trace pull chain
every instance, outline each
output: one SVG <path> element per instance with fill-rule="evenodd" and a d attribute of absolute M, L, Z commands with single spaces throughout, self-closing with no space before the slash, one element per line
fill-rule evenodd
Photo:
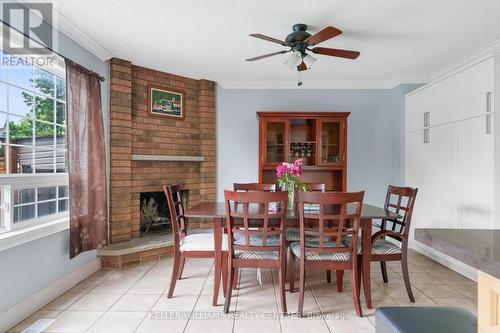
<path fill-rule="evenodd" d="M 300 86 L 302 86 L 303 82 L 302 84 L 302 71 L 298 71 L 298 81 L 297 85 Z"/>

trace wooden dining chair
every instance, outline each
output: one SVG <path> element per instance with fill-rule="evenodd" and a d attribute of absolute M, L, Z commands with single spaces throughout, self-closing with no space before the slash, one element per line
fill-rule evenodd
<path fill-rule="evenodd" d="M 272 184 L 252 183 L 233 183 L 233 190 L 235 191 L 250 192 L 272 192 L 276 191 L 276 184 Z"/>
<path fill-rule="evenodd" d="M 322 193 L 310 192 L 299 192 L 300 242 L 294 242 L 290 245 L 292 254 L 289 266 L 290 291 L 294 292 L 296 261 L 300 260 L 300 273 L 298 315 L 302 316 L 303 312 L 305 281 L 305 273 L 307 269 L 336 270 L 340 271 L 351 270 L 351 286 L 355 310 L 358 316 L 363 316 L 359 298 L 360 284 L 361 262 L 358 256 L 358 231 L 360 227 L 360 220 L 364 191 L 351 193 L 333 192 Z M 304 206 L 310 204 L 319 204 L 319 211 L 307 211 Z M 319 242 L 309 242 L 306 236 L 313 236 L 318 238 Z M 342 239 L 349 236 L 352 240 L 351 244 L 344 244 Z M 325 236 L 329 237 L 328 241 L 323 240 Z"/>
<path fill-rule="evenodd" d="M 233 183 L 233 190 L 237 192 L 275 192 L 276 190 L 276 184 L 253 183 Z M 238 271 L 239 270 L 235 269 L 235 275 L 233 281 L 233 288 L 235 289 L 237 288 L 238 278 Z"/>
<path fill-rule="evenodd" d="M 402 274 L 408 296 L 411 302 L 415 301 L 412 291 L 409 277 L 407 256 L 408 254 L 408 238 L 413 210 L 418 189 L 409 187 L 401 187 L 390 185 L 388 187 L 385 202 L 385 209 L 394 212 L 402 217 L 398 219 L 386 219 L 382 220 L 379 231 L 373 234 L 371 238 L 371 261 L 379 261 L 381 267 L 383 282 L 388 283 L 386 261 L 401 261 Z M 397 241 L 399 244 L 390 241 L 385 238 L 390 238 Z"/>
<path fill-rule="evenodd" d="M 215 258 L 214 247 L 214 233 L 198 233 L 188 234 L 188 227 L 182 200 L 180 185 L 167 185 L 163 186 L 168 205 L 172 227 L 174 244 L 173 245 L 173 266 L 167 298 L 172 298 L 177 280 L 181 279 L 185 262 L 187 258 Z M 222 269 L 223 291 L 224 293 L 227 279 L 227 236 L 223 234 L 222 244 L 223 258 L 221 268 L 215 267 L 214 275 L 216 276 L 221 273 L 220 269 Z M 220 285 L 214 284 L 214 295 L 218 295 Z"/>
<path fill-rule="evenodd" d="M 287 313 L 285 290 L 285 272 L 286 262 L 285 223 L 288 197 L 286 192 L 239 192 L 224 190 L 226 213 L 226 224 L 228 239 L 228 281 L 226 285 L 226 299 L 224 309 L 225 314 L 229 312 L 232 293 L 235 270 L 241 268 L 273 268 L 278 269 L 281 309 L 283 313 Z"/>
<path fill-rule="evenodd" d="M 298 228 L 291 228 L 287 230 L 286 240 L 288 244 L 300 241 L 300 236 Z M 313 192 L 325 192 L 327 186 L 323 183 L 305 183 L 306 187 L 308 191 Z M 331 283 L 331 271 L 327 269 L 326 274 L 327 283 Z M 315 238 L 306 236 L 309 241 L 318 241 Z M 336 286 L 339 292 L 343 291 L 342 290 L 342 284 Z M 342 273 L 342 271 L 338 271 L 337 276 Z M 337 281 L 341 281 L 338 278 Z"/>

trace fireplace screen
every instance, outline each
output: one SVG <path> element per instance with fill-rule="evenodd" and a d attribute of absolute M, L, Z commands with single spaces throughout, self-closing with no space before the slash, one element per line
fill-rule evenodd
<path fill-rule="evenodd" d="M 164 231 L 170 228 L 171 224 L 170 222 L 169 211 L 164 192 L 145 192 L 140 194 L 140 221 L 141 231 L 146 235 L 152 228 L 156 231 Z"/>

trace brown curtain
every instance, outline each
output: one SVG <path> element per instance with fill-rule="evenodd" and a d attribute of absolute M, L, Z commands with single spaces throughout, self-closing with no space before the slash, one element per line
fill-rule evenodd
<path fill-rule="evenodd" d="M 106 165 L 104 131 L 101 101 L 100 79 L 98 75 L 69 60 L 66 60 L 67 110 L 67 140 L 68 154 L 69 184 L 70 242 L 70 259 L 82 252 L 95 249 L 107 244 L 107 202 Z"/>

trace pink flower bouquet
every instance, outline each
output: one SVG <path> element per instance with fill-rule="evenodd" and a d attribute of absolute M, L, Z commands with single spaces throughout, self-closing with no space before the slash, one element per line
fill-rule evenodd
<path fill-rule="evenodd" d="M 289 199 L 288 208 L 293 211 L 294 207 L 294 192 L 297 190 L 303 191 L 307 191 L 307 187 L 299 178 L 302 174 L 302 159 L 298 159 L 291 163 L 283 162 L 282 164 L 276 167 L 276 175 L 279 184 L 282 190 L 288 191 L 288 195 Z"/>

